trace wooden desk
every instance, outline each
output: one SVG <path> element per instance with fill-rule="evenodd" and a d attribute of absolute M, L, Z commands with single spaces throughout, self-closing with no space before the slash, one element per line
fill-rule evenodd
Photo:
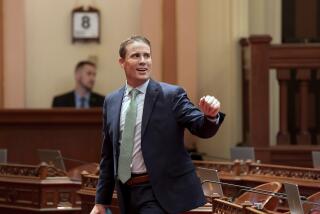
<path fill-rule="evenodd" d="M 265 164 L 253 163 L 249 161 L 245 162 L 241 164 L 239 161 L 231 162 L 200 161 L 193 161 L 196 166 L 209 168 L 218 170 L 219 176 L 223 182 L 246 186 L 250 187 L 254 187 L 263 183 L 275 181 L 282 183 L 285 182 L 289 182 L 297 184 L 301 195 L 308 196 L 315 193 L 320 191 L 320 169 L 299 167 L 295 167 L 280 165 Z M 230 196 L 235 196 L 239 193 L 239 189 L 232 187 L 222 186 L 225 195 Z"/>
<path fill-rule="evenodd" d="M 24 164 L 39 164 L 37 153 L 37 149 L 57 149 L 61 151 L 63 157 L 81 160 L 87 162 L 99 162 L 102 139 L 102 109 L 96 109 L 80 110 L 76 109 L 67 108 L 63 109 L 0 109 L 0 148 L 4 148 L 8 149 L 8 162 Z M 65 160 L 67 169 L 80 165 L 80 163 Z"/>
<path fill-rule="evenodd" d="M 96 188 L 98 180 L 98 176 L 96 175 L 91 175 L 87 173 L 83 173 L 82 176 L 82 181 L 81 188 L 78 192 L 81 198 L 82 203 L 81 206 L 82 210 L 81 214 L 89 214 L 92 209 L 94 205 L 96 192 Z M 120 210 L 118 204 L 117 196 L 114 192 L 112 203 L 109 207 L 109 208 L 112 212 L 112 214 L 120 214 Z"/>
<path fill-rule="evenodd" d="M 80 198 L 77 193 L 81 186 L 80 182 L 71 181 L 64 172 L 58 170 L 52 166 L 42 165 L 38 166 L 26 165 L 0 164 L 0 213 L 11 214 L 27 214 L 40 213 L 51 214 L 55 213 L 72 214 L 80 214 L 81 208 L 81 203 Z"/>

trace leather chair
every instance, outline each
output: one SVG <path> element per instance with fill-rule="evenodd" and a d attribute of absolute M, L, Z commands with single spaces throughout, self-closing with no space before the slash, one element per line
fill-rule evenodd
<path fill-rule="evenodd" d="M 68 177 L 75 181 L 81 181 L 81 174 L 83 173 L 87 173 L 93 175 L 98 175 L 99 169 L 99 164 L 97 163 L 87 163 L 89 164 L 84 164 L 71 169 L 67 172 Z"/>
<path fill-rule="evenodd" d="M 315 213 L 320 214 L 320 205 L 312 205 L 314 204 L 303 203 L 303 207 L 304 213 L 308 214 L 310 213 L 315 214 L 317 214 Z M 314 194 L 309 196 L 307 199 L 307 201 L 311 202 L 320 203 L 320 192 L 318 192 Z"/>
<path fill-rule="evenodd" d="M 277 208 L 278 202 L 278 198 L 274 197 L 271 195 L 250 192 L 246 192 L 241 195 L 235 199 L 234 203 L 239 204 L 241 205 L 250 203 L 254 205 L 254 204 L 259 203 L 261 209 L 263 209 L 273 211 Z M 261 190 L 273 192 L 279 192 L 282 186 L 282 184 L 278 182 L 269 182 L 271 183 L 266 183 L 253 188 L 251 189 L 254 190 Z"/>

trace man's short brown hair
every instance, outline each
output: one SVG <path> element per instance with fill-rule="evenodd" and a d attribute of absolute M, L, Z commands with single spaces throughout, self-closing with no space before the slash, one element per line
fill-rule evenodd
<path fill-rule="evenodd" d="M 83 61 L 79 61 L 75 67 L 75 72 L 76 72 L 81 68 L 86 65 L 89 65 L 94 67 L 95 68 L 96 68 L 96 64 L 91 61 L 87 60 L 81 60 Z"/>
<path fill-rule="evenodd" d="M 121 58 L 125 58 L 127 50 L 126 51 L 126 47 L 130 44 L 134 42 L 142 42 L 148 45 L 150 48 L 151 50 L 151 44 L 150 42 L 146 37 L 138 35 L 134 35 L 136 36 L 132 36 L 122 42 L 121 42 L 119 50 L 119 55 Z"/>

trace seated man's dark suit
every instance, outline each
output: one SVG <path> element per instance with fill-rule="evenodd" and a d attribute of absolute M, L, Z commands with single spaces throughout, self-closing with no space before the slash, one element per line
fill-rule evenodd
<path fill-rule="evenodd" d="M 75 101 L 75 93 L 76 92 L 72 91 L 61 95 L 55 96 L 52 103 L 52 107 L 74 107 L 76 106 Z M 89 106 L 92 107 L 102 107 L 103 105 L 104 99 L 105 97 L 97 93 L 93 92 L 92 91 L 90 95 Z"/>
<path fill-rule="evenodd" d="M 141 147 L 144 160 L 155 197 L 163 209 L 169 213 L 178 213 L 204 205 L 206 201 L 202 189 L 199 178 L 197 177 L 194 166 L 191 159 L 184 146 L 184 132 L 185 128 L 189 129 L 191 133 L 203 138 L 208 138 L 213 136 L 217 131 L 224 118 L 224 113 L 219 113 L 220 120 L 217 123 L 210 120 L 196 107 L 190 102 L 185 91 L 180 87 L 150 80 L 145 97 L 141 130 Z M 124 95 L 125 87 L 107 96 L 104 105 L 104 138 L 100 166 L 100 175 L 96 193 L 96 204 L 110 204 L 115 184 L 117 187 L 120 202 L 120 206 L 123 205 L 121 188 L 118 181 L 117 174 L 119 151 L 119 123 L 122 99 Z"/>

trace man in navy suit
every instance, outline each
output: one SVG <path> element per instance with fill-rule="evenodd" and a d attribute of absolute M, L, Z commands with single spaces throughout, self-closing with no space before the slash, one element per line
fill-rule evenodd
<path fill-rule="evenodd" d="M 113 191 L 116 186 L 121 213 L 144 214 L 171 213 L 178 213 L 196 208 L 205 204 L 205 200 L 199 179 L 196 174 L 194 165 L 184 147 L 183 139 L 185 127 L 193 134 L 203 138 L 208 138 L 214 135 L 217 131 L 224 118 L 224 114 L 219 112 L 220 103 L 214 96 L 205 96 L 200 99 L 198 108 L 194 106 L 188 98 L 186 93 L 181 87 L 151 80 L 150 76 L 152 64 L 151 55 L 151 48 L 149 40 L 141 36 L 134 36 L 121 43 L 119 53 L 120 57 L 119 62 L 126 75 L 126 86 L 108 95 L 104 103 L 103 131 L 104 135 L 100 166 L 100 174 L 96 192 L 96 203 L 90 214 L 105 214 L 105 207 L 111 203 Z M 128 150 L 123 148 L 128 142 L 127 119 L 132 112 L 136 112 L 131 143 L 132 147 Z M 126 152 L 130 154 L 129 177 L 125 177 L 128 173 L 123 169 L 126 161 L 125 156 Z"/>
<path fill-rule="evenodd" d="M 77 63 L 75 70 L 75 82 L 76 80 L 75 90 L 66 93 L 61 95 L 55 96 L 52 103 L 52 107 L 69 107 L 82 108 L 101 107 L 103 106 L 104 96 L 101 95 L 92 91 L 95 83 L 96 73 L 96 66 L 93 62 L 84 60 Z"/>

